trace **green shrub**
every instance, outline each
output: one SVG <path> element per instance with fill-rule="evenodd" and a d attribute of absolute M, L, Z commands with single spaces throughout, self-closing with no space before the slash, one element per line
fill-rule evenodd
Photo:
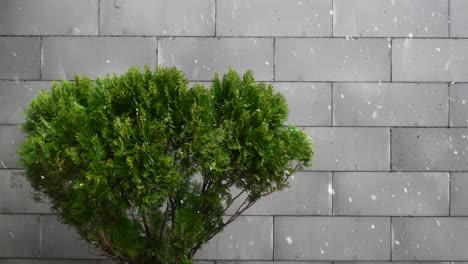
<path fill-rule="evenodd" d="M 76 82 L 54 83 L 50 92 L 41 92 L 26 111 L 26 123 L 21 127 L 27 138 L 19 150 L 26 177 L 37 192 L 38 198 L 47 197 L 53 205 L 53 210 L 64 223 L 74 226 L 82 238 L 98 248 L 110 257 L 124 263 L 189 263 L 198 249 L 261 197 L 286 187 L 288 178 L 298 169 L 309 164 L 313 154 L 311 143 L 303 131 L 292 126 L 282 126 L 287 117 L 287 105 L 283 95 L 273 92 L 271 85 L 255 82 L 252 72 L 247 72 L 242 78 L 232 69 L 220 80 L 216 74 L 211 89 L 199 84 L 190 89 L 182 73 L 175 68 L 157 68 L 154 72 L 147 68 L 142 72 L 136 68 L 120 76 L 107 77 L 94 82 L 83 76 L 76 76 Z M 235 204 L 234 215 L 222 218 L 227 209 Z M 238 188 L 241 194 L 234 196 L 229 191 Z"/>

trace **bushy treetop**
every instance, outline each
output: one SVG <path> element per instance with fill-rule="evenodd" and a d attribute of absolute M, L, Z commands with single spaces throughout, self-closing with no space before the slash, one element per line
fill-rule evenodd
<path fill-rule="evenodd" d="M 98 247 L 109 256 L 122 262 L 133 263 L 177 263 L 188 262 L 200 247 L 261 197 L 287 186 L 288 177 L 310 162 L 313 154 L 311 142 L 303 131 L 292 126 L 283 126 L 288 114 L 287 105 L 283 95 L 274 92 L 271 85 L 256 82 L 250 70 L 242 78 L 232 69 L 220 79 L 216 74 L 211 89 L 197 83 L 190 89 L 181 71 L 174 68 L 158 68 L 152 72 L 148 67 L 142 72 L 136 68 L 132 68 L 121 76 L 114 75 L 93 81 L 84 76 L 76 76 L 75 82 L 55 82 L 51 90 L 41 92 L 26 111 L 26 123 L 21 127 L 27 138 L 19 150 L 26 175 L 34 189 L 48 198 L 62 221 L 75 227 L 82 238 Z M 228 207 L 241 204 L 231 217 L 222 218 Z M 242 195 L 233 196 L 230 191 L 234 188 L 240 189 Z"/>

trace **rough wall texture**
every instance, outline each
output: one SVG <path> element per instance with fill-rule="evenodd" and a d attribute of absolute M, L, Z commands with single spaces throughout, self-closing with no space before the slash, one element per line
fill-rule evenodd
<path fill-rule="evenodd" d="M 270 82 L 287 96 L 291 110 L 290 122 L 303 127 L 313 139 L 316 152 L 315 165 L 293 177 L 291 188 L 261 201 L 202 250 L 197 257 L 205 263 L 232 264 L 302 263 L 359 262 L 468 261 L 468 83 L 468 14 L 468 0 L 79 0 L 1 0 L 0 5 L 0 264 L 72 263 L 79 264 L 111 263 L 91 255 L 72 231 L 56 222 L 47 205 L 35 204 L 29 199 L 30 188 L 23 178 L 17 164 L 16 147 L 21 138 L 17 125 L 24 121 L 21 110 L 40 89 L 49 87 L 52 80 L 71 79 L 75 73 L 86 73 L 94 77 L 110 72 L 122 73 L 131 65 L 173 65 L 181 67 L 190 81 L 209 81 L 215 71 L 223 72 L 230 65 L 240 70 L 253 69 L 258 79 Z"/>

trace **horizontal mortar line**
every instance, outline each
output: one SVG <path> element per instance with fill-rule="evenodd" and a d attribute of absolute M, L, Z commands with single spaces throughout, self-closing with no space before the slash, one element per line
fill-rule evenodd
<path fill-rule="evenodd" d="M 436 171 L 354 171 L 348 170 L 350 171 L 328 171 L 334 173 L 334 175 L 337 173 L 355 173 L 364 172 L 369 173 L 367 172 L 376 173 L 411 173 L 416 172 L 421 173 L 419 172 L 431 173 Z M 438 173 L 449 173 L 453 171 L 437 171 L 437 174 Z M 467 170 L 466 172 L 468 172 Z"/>
<path fill-rule="evenodd" d="M 357 171 L 349 170 L 337 171 L 333 170 L 325 171 L 307 171 L 301 170 L 298 172 L 324 172 L 337 173 L 350 172 L 354 173 L 363 172 L 385 173 L 396 173 L 415 172 L 428 172 L 428 173 L 433 172 L 435 171 Z M 0 168 L 0 172 L 2 170 L 21 171 L 25 171 L 25 169 L 23 168 L 14 169 L 6 168 Z M 437 171 L 438 173 L 441 172 L 445 173 L 456 172 L 461 172 L 459 171 Z M 468 170 L 466 171 L 461 171 L 464 172 L 468 172 Z"/>
<path fill-rule="evenodd" d="M 208 35 L 183 35 L 185 36 L 179 35 L 104 35 L 100 34 L 102 35 L 0 35 L 0 37 L 29 37 L 33 38 L 33 37 L 56 38 L 126 38 L 124 37 L 133 38 L 221 38 L 220 36 Z M 254 38 L 268 38 L 266 37 L 258 36 L 260 37 L 251 37 Z M 267 37 L 270 38 L 274 38 L 272 37 Z M 243 37 L 238 37 L 241 38 Z"/>
<path fill-rule="evenodd" d="M 468 215 L 370 215 L 363 214 L 361 215 L 357 214 L 341 215 L 334 215 L 330 214 L 328 215 L 322 214 L 318 215 L 314 214 L 303 214 L 299 215 L 285 214 L 273 214 L 269 215 L 267 214 L 263 215 L 257 214 L 242 214 L 239 216 L 252 217 L 263 217 L 261 218 L 270 217 L 315 217 L 319 218 L 332 217 L 342 218 L 351 217 L 366 217 L 389 218 L 391 217 L 396 218 L 429 218 L 427 217 L 436 218 L 464 218 L 468 219 Z M 42 213 L 20 212 L 0 212 L 0 215 L 8 215 L 35 216 L 35 217 L 40 216 L 57 216 L 60 214 L 48 213 Z M 232 214 L 225 214 L 222 216 L 232 216 Z"/>
<path fill-rule="evenodd" d="M 0 82 L 3 81 L 11 81 L 18 82 L 35 81 L 54 82 L 69 81 L 73 82 L 76 80 L 71 78 L 69 79 L 1 79 L 0 77 Z M 190 83 L 208 83 L 214 81 L 212 80 L 186 80 Z M 105 75 L 94 78 L 89 79 L 92 81 L 96 81 L 98 78 L 102 80 L 103 79 L 107 77 Z M 260 80 L 256 82 L 263 82 L 265 83 L 270 82 L 274 82 L 270 80 Z M 114 72 L 109 72 L 110 77 L 113 77 Z M 115 73 L 118 77 L 125 73 L 125 72 L 121 74 Z M 84 75 L 82 73 L 74 73 L 80 76 Z M 151 70 L 152 69 L 156 67 L 151 67 L 151 65 L 147 65 L 145 66 L 150 66 Z M 162 65 L 157 65 L 160 66 L 164 66 Z M 167 66 L 170 67 L 172 66 Z"/>
<path fill-rule="evenodd" d="M 388 40 L 389 38 L 398 39 L 441 39 L 448 40 L 455 39 L 453 40 L 459 39 L 463 40 L 468 39 L 468 35 L 467 37 L 413 37 L 401 36 L 396 37 L 394 36 L 376 36 L 378 37 L 370 36 L 281 36 L 267 35 L 260 36 L 262 35 L 254 36 L 256 35 L 248 36 L 236 36 L 232 35 L 228 36 L 218 35 L 216 36 L 211 36 L 213 38 L 272 38 L 289 39 L 287 38 L 294 39 L 344 39 L 348 40 L 367 39 L 377 39 Z M 195 36 L 158 36 L 156 37 L 169 38 L 176 38 L 193 37 L 197 37 Z M 120 36 L 122 35 L 117 35 Z"/>
<path fill-rule="evenodd" d="M 53 80 L 37 79 L 18 79 L 4 78 L 0 78 L 0 81 L 22 82 L 33 81 L 63 81 L 61 80 Z"/>
<path fill-rule="evenodd" d="M 318 126 L 310 125 L 297 125 L 291 124 L 294 126 L 298 128 L 364 128 L 362 129 L 369 128 L 384 128 L 391 129 L 389 128 L 404 129 L 468 129 L 468 127 L 466 126 L 446 127 L 448 126 L 330 126 L 316 125 Z M 25 123 L 0 123 L 0 127 L 3 126 L 20 126 L 24 124 Z"/>
<path fill-rule="evenodd" d="M 350 170 L 298 170 L 297 172 L 323 173 L 340 173 L 344 172 L 353 173 L 451 173 L 468 173 L 468 170 L 450 170 L 452 171 L 444 170 L 429 170 L 431 171 L 425 170 L 401 170 L 403 171 L 397 170 L 390 171 L 388 170 L 360 170 L 356 171 Z M 0 168 L 0 171 L 23 171 L 26 169 L 19 167 L 9 167 L 5 168 Z"/>
<path fill-rule="evenodd" d="M 301 128 L 395 128 L 400 129 L 398 128 L 414 129 L 433 128 L 443 129 L 454 128 L 468 128 L 468 127 L 462 126 L 464 127 L 455 127 L 439 126 L 387 126 L 338 126 L 315 126 L 299 125 L 295 125 L 296 127 Z"/>
<path fill-rule="evenodd" d="M 450 263 L 451 260 L 334 260 L 333 259 L 333 263 L 340 263 L 345 262 L 349 263 L 350 262 L 355 264 L 360 263 L 372 263 L 376 262 L 393 263 L 431 263 L 450 262 L 447 264 L 451 264 Z M 451 261 L 455 264 L 456 264 L 455 261 Z M 332 260 L 328 260 L 331 261 L 332 261 Z"/>
<path fill-rule="evenodd" d="M 406 83 L 411 84 L 450 84 L 454 82 L 445 81 L 381 81 L 377 80 L 373 81 L 304 81 L 294 80 L 290 81 L 286 80 L 275 80 L 275 81 L 271 83 L 337 83 L 339 84 L 344 83 L 342 84 L 349 83 L 354 83 L 361 84 L 359 83 L 370 84 L 397 84 L 401 83 L 406 84 Z M 468 81 L 464 82 L 455 82 L 457 84 L 468 83 Z"/>
<path fill-rule="evenodd" d="M 364 84 L 380 84 L 378 83 L 385 84 L 407 84 L 405 83 L 414 84 L 463 84 L 468 83 L 468 80 L 463 82 L 443 81 L 382 81 L 378 80 L 364 81 L 344 81 L 322 80 L 274 80 L 276 81 L 270 80 L 257 80 L 257 82 L 273 83 L 329 83 L 327 84 L 334 83 L 341 83 Z M 212 82 L 212 80 L 187 80 L 190 82 Z M 160 64 L 159 66 L 165 66 Z"/>
<path fill-rule="evenodd" d="M 40 35 L 22 34 L 24 35 L 8 34 L 0 35 L 0 37 L 69 37 L 73 38 L 88 37 L 93 37 L 97 38 L 104 37 L 149 37 L 172 38 L 218 38 L 216 39 L 225 38 L 286 38 L 309 39 L 345 39 L 349 40 L 364 39 L 386 39 L 390 38 L 397 39 L 434 39 L 455 40 L 459 39 L 461 40 L 468 39 L 468 37 L 449 37 L 433 36 L 418 37 L 398 36 L 356 36 L 352 35 L 346 36 L 347 35 L 339 36 L 324 35 L 322 36 L 287 36 L 265 35 L 247 35 L 249 36 L 228 35 L 166 35 L 137 34 L 131 35 L 132 34 L 126 35 L 113 34 L 105 35 L 64 35 L 60 34 Z"/>
<path fill-rule="evenodd" d="M 312 170 L 308 169 L 310 170 L 299 170 L 299 172 L 334 172 L 332 173 L 349 172 L 358 173 L 363 172 L 382 173 L 386 172 L 387 173 L 401 173 L 399 172 L 404 173 L 410 172 L 409 173 L 415 172 L 422 173 L 422 172 L 429 173 L 433 172 L 442 173 L 447 173 L 451 172 L 456 173 L 467 173 L 468 171 L 468 170 L 455 170 L 457 171 L 451 170 L 421 170 L 390 170 L 392 171 L 386 170 L 339 170 L 333 169 L 335 170 Z"/>
<path fill-rule="evenodd" d="M 386 128 L 407 129 L 468 129 L 468 126 L 458 126 L 454 127 L 440 126 L 388 126 L 384 125 L 380 126 L 371 126 L 367 125 L 363 126 L 348 126 L 344 125 L 342 126 L 338 126 L 334 125 L 334 126 L 312 125 L 304 125 L 290 124 L 298 128 Z M 0 127 L 3 126 L 20 126 L 26 124 L 24 123 L 0 123 Z M 285 128 L 288 127 L 286 124 Z"/>
<path fill-rule="evenodd" d="M 243 216 L 247 216 L 251 217 L 258 216 L 263 217 L 261 216 L 285 217 L 289 217 L 293 218 L 298 217 L 305 217 L 324 218 L 328 218 L 332 217 L 337 218 L 367 218 L 371 217 L 376 218 L 466 218 L 468 221 L 468 214 L 467 216 L 463 216 L 457 215 L 459 216 L 437 215 L 416 215 L 412 216 L 408 215 L 241 215 Z"/>
<path fill-rule="evenodd" d="M 468 84 L 468 81 L 459 82 L 439 81 L 441 82 L 431 81 L 377 81 L 379 80 L 373 81 L 319 81 L 313 80 L 309 81 L 287 80 L 257 80 L 257 82 L 262 82 L 271 84 L 278 83 L 325 83 L 329 84 L 333 83 L 344 84 L 350 83 L 351 84 L 407 84 Z M 55 81 L 74 81 L 74 79 L 20 79 L 0 78 L 0 81 L 13 81 L 17 82 L 38 81 L 44 81 L 48 82 Z M 209 80 L 186 80 L 189 82 L 194 83 L 198 83 L 202 82 L 207 83 L 214 81 L 211 79 Z M 105 78 L 105 76 L 101 76 L 101 78 Z M 108 73 L 112 76 L 113 73 Z M 157 66 L 163 66 L 162 64 Z M 91 79 L 96 80 L 97 79 Z"/>
<path fill-rule="evenodd" d="M 239 259 L 225 258 L 226 259 L 221 258 L 218 258 L 214 259 L 195 259 L 192 261 L 197 262 L 209 262 L 219 264 L 224 264 L 220 262 L 233 262 L 237 264 L 242 264 L 246 262 L 253 262 L 268 263 L 272 262 L 274 263 L 278 261 L 277 259 L 269 258 L 264 258 L 260 259 L 256 258 L 252 259 L 252 258 Z M 332 262 L 332 260 L 328 260 L 323 261 L 317 260 L 313 260 L 312 261 L 317 262 Z M 298 264 L 304 263 L 304 260 L 300 260 L 299 259 Z M 291 260 L 295 261 L 297 260 L 293 259 Z M 306 261 L 310 261 L 312 260 L 306 260 Z M 284 260 L 279 260 L 282 261 Z"/>
<path fill-rule="evenodd" d="M 362 172 L 371 173 L 408 173 L 406 172 L 413 173 L 413 172 L 420 173 L 433 173 L 431 172 L 438 173 L 452 173 L 450 172 L 457 173 L 468 173 L 468 169 L 467 171 L 446 171 L 448 170 L 442 171 L 426 171 L 428 170 L 422 171 L 375 171 L 377 170 L 369 171 L 371 170 L 365 171 L 358 171 L 348 170 L 338 171 L 334 170 L 324 171 L 302 170 L 300 170 L 296 172 L 319 172 L 338 173 L 358 173 Z M 23 168 L 0 168 L 0 171 L 20 171 L 24 172 L 26 170 Z"/>
<path fill-rule="evenodd" d="M 406 263 L 410 262 L 417 263 L 422 263 L 431 262 L 435 263 L 446 262 L 450 262 L 450 260 L 445 261 L 443 260 L 329 260 L 327 261 L 332 261 L 334 263 L 339 263 L 343 262 L 350 263 L 348 262 L 355 263 L 371 263 L 378 262 L 393 263 L 391 262 L 398 263 Z M 326 263 L 327 260 L 325 260 Z"/>
<path fill-rule="evenodd" d="M 17 256 L 11 257 L 5 257 L 1 256 L 0 258 L 1 260 L 5 259 L 18 260 L 32 260 L 36 261 L 41 260 L 64 260 L 62 261 L 70 260 L 74 261 L 74 260 L 87 262 L 94 262 L 98 263 L 98 261 L 104 261 L 111 260 L 113 259 L 101 258 L 69 258 L 47 257 L 48 258 L 32 256 L 30 257 L 23 257 L 25 256 L 19 257 L 15 257 Z"/>
<path fill-rule="evenodd" d="M 29 216 L 27 215 L 36 216 L 58 216 L 58 214 L 50 213 L 40 213 L 22 212 L 0 212 L 0 215 L 16 215 Z M 43 204 L 41 203 L 35 203 L 38 204 Z"/>
<path fill-rule="evenodd" d="M 314 262 L 319 262 L 342 263 L 346 262 L 359 263 L 384 263 L 399 262 L 410 263 L 420 263 L 422 262 L 427 263 L 431 263 L 450 262 L 450 260 L 446 261 L 442 260 L 423 260 L 425 261 L 417 260 L 403 260 L 399 261 L 381 260 L 357 260 L 353 259 L 345 260 L 303 260 L 287 259 L 285 260 L 274 260 L 277 261 L 297 261 L 297 263 Z M 92 258 L 34 258 L 34 256 L 29 257 L 0 257 L 0 259 L 25 260 L 76 260 L 94 262 L 111 260 L 113 259 L 99 258 L 94 259 Z M 263 263 L 263 262 L 268 263 L 274 261 L 270 259 L 261 259 L 263 260 L 255 259 L 243 259 L 239 260 L 225 259 L 195 259 L 194 262 L 210 262 L 223 261 L 241 263 L 252 261 Z M 461 261 L 451 261 L 455 264 Z"/>
<path fill-rule="evenodd" d="M 202 261 L 214 263 L 218 264 L 222 264 L 225 262 L 231 263 L 242 264 L 247 262 L 266 263 L 274 263 L 280 261 L 293 261 L 298 263 L 299 264 L 306 262 L 328 262 L 332 264 L 333 260 L 307 260 L 285 259 L 274 259 L 270 257 L 265 257 L 267 258 L 260 258 L 262 259 L 254 258 L 247 258 L 237 259 L 227 258 L 205 259 L 195 259 L 192 261 L 197 262 Z"/>
<path fill-rule="evenodd" d="M 397 262 L 402 263 L 400 262 L 409 263 L 419 263 L 423 262 L 426 263 L 431 263 L 450 262 L 450 260 L 445 261 L 443 260 L 423 260 L 425 261 L 417 260 L 405 260 L 395 261 L 385 260 L 358 260 L 354 259 L 344 260 L 303 260 L 287 259 L 285 260 L 274 260 L 277 261 L 295 261 L 299 264 L 307 262 L 321 262 L 340 263 L 344 262 L 361 263 L 372 263 L 376 262 L 381 263 Z M 95 258 L 97 259 L 89 258 L 36 258 L 32 256 L 30 257 L 0 257 L 0 259 L 29 260 L 77 260 L 94 262 L 111 260 L 112 259 L 100 258 Z M 271 259 L 261 259 L 263 260 L 256 259 L 243 259 L 239 260 L 225 259 L 195 259 L 194 262 L 209 262 L 224 261 L 240 263 L 241 264 L 245 262 L 253 261 L 263 263 L 263 262 L 268 263 L 274 261 Z M 461 261 L 451 261 L 455 263 Z"/>
<path fill-rule="evenodd" d="M 292 125 L 298 128 L 364 128 L 362 129 L 369 128 L 385 128 L 390 129 L 388 128 L 405 129 L 468 129 L 468 127 L 464 126 L 463 127 L 459 127 L 433 126 L 312 126 L 296 125 Z M 2 126 L 20 126 L 24 124 L 24 123 L 13 124 L 5 123 L 4 124 L 0 124 L 0 128 Z"/>
<path fill-rule="evenodd" d="M 0 260 L 32 260 L 36 261 L 45 260 L 43 261 L 50 260 L 54 260 L 65 261 L 69 260 L 74 261 L 80 261 L 80 263 L 103 263 L 100 261 L 113 261 L 112 259 L 98 256 L 95 257 L 97 258 L 63 258 L 55 257 L 53 258 L 49 257 L 43 258 L 45 257 L 38 257 L 34 256 L 28 257 L 23 257 L 25 256 L 19 257 L 14 256 L 10 257 L 6 257 L 0 256 Z M 215 262 L 215 260 L 208 260 L 202 259 L 198 260 L 198 259 L 194 261 L 211 262 Z M 32 263 L 36 263 L 38 262 L 34 262 Z M 87 245 L 86 243 L 85 246 Z"/>
<path fill-rule="evenodd" d="M 420 128 L 468 128 L 468 127 L 447 127 L 446 125 L 436 126 L 392 126 L 384 125 L 378 126 L 362 125 L 364 126 L 355 125 L 351 126 L 347 125 L 334 125 L 329 127 L 344 128 L 417 128 L 415 129 Z M 296 127 L 321 127 L 319 126 L 300 126 L 296 125 Z"/>
<path fill-rule="evenodd" d="M 231 263 L 242 264 L 247 262 L 264 263 L 270 263 L 285 262 L 289 263 L 289 262 L 301 264 L 306 263 L 328 263 L 333 264 L 337 262 L 349 262 L 358 264 L 361 262 L 367 263 L 380 262 L 391 262 L 391 259 L 385 260 L 372 260 L 374 259 L 366 260 L 359 260 L 353 259 L 336 261 L 332 259 L 307 259 L 285 258 L 280 258 L 276 257 L 277 258 L 267 258 L 257 259 L 259 258 L 253 259 L 231 259 L 233 258 L 228 259 L 218 258 L 214 259 L 202 260 L 194 259 L 194 262 L 200 261 L 213 262 L 211 263 L 222 264 L 225 262 Z M 411 262 L 407 261 L 403 260 L 399 262 Z M 422 261 L 425 262 L 432 262 L 430 261 Z M 436 261 L 431 261 L 434 262 Z M 457 263 L 452 263 L 455 264 Z"/>
<path fill-rule="evenodd" d="M 325 83 L 329 84 L 333 83 L 344 84 L 348 83 L 353 84 L 413 84 L 468 84 L 468 80 L 461 82 L 439 81 L 381 81 L 377 80 L 373 81 L 321 81 L 313 80 L 309 81 L 289 80 L 274 80 L 276 81 L 271 80 L 261 81 L 260 80 L 256 82 L 262 82 L 271 84 L 278 83 Z M 0 81 L 13 81 L 17 82 L 36 81 L 64 81 L 62 80 L 70 81 L 74 81 L 74 79 L 20 79 L 0 78 Z M 186 80 L 189 82 L 196 83 L 203 82 L 208 83 L 206 82 L 211 82 L 214 80 Z M 162 64 L 158 66 L 163 66 Z M 105 76 L 100 77 L 104 78 Z"/>
<path fill-rule="evenodd" d="M 367 81 L 341 81 L 325 80 L 327 81 L 321 80 L 312 80 L 308 81 L 298 80 L 276 80 L 274 81 L 257 81 L 260 82 L 265 82 L 273 84 L 276 83 L 329 83 L 327 84 L 335 83 L 339 83 L 368 84 L 396 84 L 400 83 L 407 84 L 405 83 L 414 84 L 453 84 L 451 83 L 457 84 L 461 84 L 468 83 L 468 80 L 464 82 L 460 82 L 440 81 L 381 81 L 377 80 Z M 212 80 L 187 80 L 190 82 L 212 82 Z"/>
<path fill-rule="evenodd" d="M 58 214 L 48 213 L 40 213 L 22 212 L 0 212 L 0 215 L 6 215 L 10 216 L 12 215 L 31 216 L 37 217 L 44 216 L 58 216 Z"/>
<path fill-rule="evenodd" d="M 342 81 L 326 80 L 275 80 L 274 82 L 272 81 L 267 81 L 265 82 L 278 83 L 335 83 L 339 84 L 343 83 L 360 84 L 402 84 L 408 83 L 411 84 L 457 84 L 468 83 L 468 81 L 459 82 L 447 81 L 394 81 L 380 80 L 358 81 L 352 81 L 346 80 Z"/>
<path fill-rule="evenodd" d="M 407 36 L 354 36 L 350 35 L 348 36 L 344 35 L 342 36 L 338 36 L 334 35 L 333 37 L 317 36 L 318 37 L 302 36 L 295 37 L 285 36 L 279 36 L 275 38 L 303 38 L 320 39 L 324 38 L 331 39 L 344 39 L 348 40 L 365 39 L 383 39 L 388 40 L 389 38 L 396 39 L 410 39 L 408 40 L 415 39 L 442 39 L 446 40 L 455 39 L 468 39 L 468 35 L 467 37 L 444 37 L 436 36 L 432 37 L 428 36 L 424 37 L 411 37 L 411 38 Z"/>

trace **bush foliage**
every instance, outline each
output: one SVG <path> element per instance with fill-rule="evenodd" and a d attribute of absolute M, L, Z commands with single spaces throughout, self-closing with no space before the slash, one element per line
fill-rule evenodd
<path fill-rule="evenodd" d="M 189 263 L 198 249 L 261 197 L 286 187 L 288 178 L 297 170 L 309 164 L 313 154 L 310 141 L 303 131 L 292 126 L 284 126 L 288 111 L 286 101 L 282 95 L 273 91 L 272 86 L 256 82 L 251 71 L 241 77 L 231 69 L 220 80 L 216 74 L 210 89 L 199 83 L 190 88 L 181 71 L 174 68 L 158 68 L 154 70 L 132 68 L 121 76 L 109 76 L 93 81 L 84 76 L 76 76 L 75 82 L 54 83 L 50 91 L 42 91 L 26 111 L 26 123 L 21 127 L 27 138 L 19 150 L 26 177 L 37 192 L 37 199 L 45 197 L 52 203 L 53 209 L 64 223 L 74 226 L 82 238 L 100 249 L 105 254 L 122 263 Z M 228 217 L 222 217 L 228 209 L 235 213 Z M 230 194 L 234 187 L 241 191 L 238 195 Z"/>

